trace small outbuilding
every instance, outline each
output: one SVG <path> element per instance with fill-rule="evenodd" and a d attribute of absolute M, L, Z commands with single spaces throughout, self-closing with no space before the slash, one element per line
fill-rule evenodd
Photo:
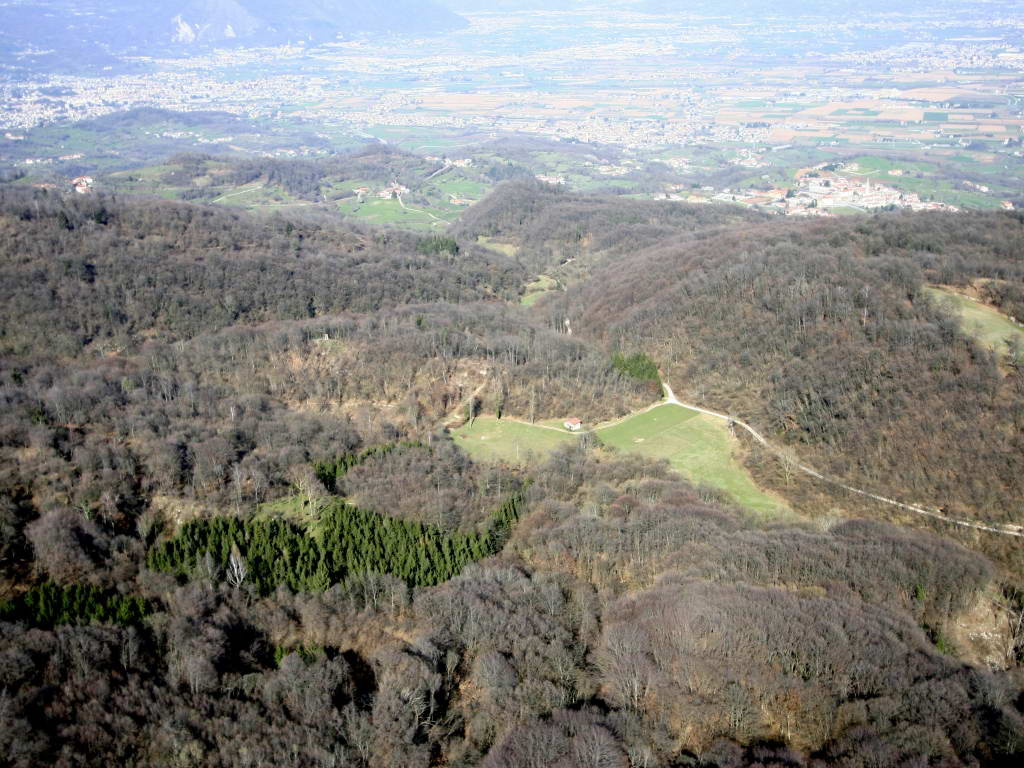
<path fill-rule="evenodd" d="M 581 430 L 583 426 L 582 421 L 578 418 L 573 417 L 567 419 L 564 423 L 564 427 L 569 431 L 573 432 L 577 432 Z"/>

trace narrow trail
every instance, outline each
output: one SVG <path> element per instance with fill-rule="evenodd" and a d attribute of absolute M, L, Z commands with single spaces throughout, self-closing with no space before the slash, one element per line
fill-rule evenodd
<path fill-rule="evenodd" d="M 508 417 L 502 417 L 501 421 L 506 421 L 521 424 L 539 429 L 543 429 L 560 433 L 566 435 L 577 435 L 582 434 L 582 431 L 572 432 L 560 427 L 529 422 L 525 420 Z"/>
<path fill-rule="evenodd" d="M 661 380 L 665 395 L 664 399 L 617 419 L 599 424 L 586 431 L 592 433 L 615 426 L 629 419 L 666 405 L 674 405 L 718 419 L 745 430 L 759 444 L 793 468 L 820 481 L 864 497 L 907 511 L 960 527 L 1024 539 L 1024 526 L 1007 524 L 987 524 L 950 517 L 940 511 L 906 503 L 848 485 L 792 458 L 765 438 L 762 434 L 745 422 L 725 414 L 680 401 L 666 379 Z M 503 420 L 568 435 L 584 433 L 571 433 L 562 428 L 504 416 Z M 486 380 L 471 394 L 460 402 L 460 409 L 473 398 L 477 397 L 488 386 Z M 450 416 L 446 426 L 454 426 Z"/>
<path fill-rule="evenodd" d="M 991 525 L 949 517 L 936 509 L 930 509 L 902 502 L 867 491 L 849 486 L 834 478 L 829 477 L 808 466 L 794 461 L 792 467 L 814 478 L 856 494 L 908 511 L 954 525 L 998 534 L 1024 538 L 1024 526 L 1014 525 Z M 773 445 L 762 435 L 747 423 L 724 414 L 682 402 L 678 399 L 667 381 L 662 381 L 667 398 L 660 404 L 672 404 L 724 420 L 747 431 L 754 440 L 784 461 L 792 461 L 783 451 Z"/>
<path fill-rule="evenodd" d="M 265 184 L 258 184 L 260 185 L 244 188 L 221 196 L 211 201 L 211 203 L 216 203 L 233 197 L 264 188 Z"/>
<path fill-rule="evenodd" d="M 556 432 L 567 435 L 579 435 L 598 432 L 618 425 L 630 419 L 666 405 L 672 401 L 661 400 L 615 419 L 599 423 L 587 429 L 571 432 L 562 427 L 547 425 L 507 416 L 503 416 L 501 420 Z"/>
<path fill-rule="evenodd" d="M 480 385 L 475 388 L 473 392 L 463 397 L 457 404 L 454 410 L 442 421 L 442 426 L 446 428 L 450 428 L 456 425 L 461 418 L 460 413 L 469 404 L 479 397 L 482 392 L 486 389 L 490 382 L 490 379 L 485 379 Z"/>
<path fill-rule="evenodd" d="M 402 199 L 401 195 L 398 195 L 397 198 L 403 210 L 425 214 L 435 221 L 432 224 L 442 223 L 447 224 L 451 223 L 446 220 L 440 218 L 428 211 L 414 208 L 405 205 L 404 201 Z"/>
<path fill-rule="evenodd" d="M 450 169 L 453 166 L 443 166 L 443 167 L 435 171 L 425 178 L 424 181 L 430 180 Z"/>

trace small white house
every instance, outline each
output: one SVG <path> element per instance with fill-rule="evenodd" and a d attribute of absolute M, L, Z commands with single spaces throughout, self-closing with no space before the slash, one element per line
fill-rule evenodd
<path fill-rule="evenodd" d="M 568 419 L 564 422 L 564 427 L 569 431 L 573 432 L 577 432 L 581 430 L 583 426 L 582 421 L 578 418 L 573 417 Z"/>

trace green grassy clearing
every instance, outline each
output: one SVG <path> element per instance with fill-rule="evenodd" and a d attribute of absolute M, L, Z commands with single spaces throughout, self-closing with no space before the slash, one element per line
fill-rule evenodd
<path fill-rule="evenodd" d="M 259 504 L 253 517 L 259 520 L 284 519 L 306 529 L 310 535 L 318 536 L 320 532 L 321 513 L 319 509 L 310 507 L 302 497 L 297 496 L 284 497 L 271 502 L 267 502 Z"/>
<path fill-rule="evenodd" d="M 525 307 L 532 307 L 547 291 L 532 293 L 522 296 L 521 305 Z"/>
<path fill-rule="evenodd" d="M 472 458 L 484 461 L 499 461 L 520 465 L 524 465 L 534 460 L 543 458 L 557 447 L 573 443 L 579 438 L 568 431 L 560 432 L 538 426 L 506 420 L 499 420 L 491 416 L 480 416 L 473 421 L 453 431 L 456 443 Z"/>
<path fill-rule="evenodd" d="M 377 225 L 396 225 L 405 227 L 427 229 L 435 229 L 435 220 L 426 212 L 418 209 L 414 211 L 404 207 L 396 200 L 369 197 L 362 204 L 351 198 L 339 202 L 338 209 L 343 215 L 361 218 Z"/>
<path fill-rule="evenodd" d="M 673 469 L 694 483 L 707 485 L 725 492 L 742 506 L 765 516 L 774 516 L 786 510 L 783 504 L 762 492 L 734 456 L 734 440 L 722 420 L 674 405 L 664 405 L 630 418 L 617 425 L 598 430 L 597 434 L 604 443 L 623 452 L 636 453 L 656 459 L 667 459 Z"/>
<path fill-rule="evenodd" d="M 1024 342 L 1024 329 L 1016 325 L 1007 317 L 995 309 L 944 289 L 932 287 L 927 287 L 926 292 L 940 302 L 950 304 L 961 319 L 962 329 L 986 346 L 1003 355 L 1008 351 L 1006 339 L 1015 336 Z"/>
<path fill-rule="evenodd" d="M 666 459 L 674 470 L 693 483 L 706 485 L 724 492 L 738 504 L 759 515 L 776 516 L 787 513 L 785 505 L 761 491 L 734 456 L 734 440 L 723 421 L 674 405 L 663 405 L 644 413 L 629 417 L 620 423 L 595 430 L 602 443 L 615 450 L 643 455 L 653 459 Z M 578 439 L 576 435 L 539 426 L 479 416 L 472 425 L 467 424 L 453 431 L 456 441 L 472 458 L 483 461 L 499 461 L 524 465 L 543 457 L 559 446 L 571 444 Z"/>
<path fill-rule="evenodd" d="M 156 182 L 165 174 L 176 170 L 175 166 L 165 165 L 157 165 L 147 167 L 134 169 L 129 171 L 122 171 L 111 174 L 111 178 L 124 179 L 133 178 L 140 182 Z"/>
<path fill-rule="evenodd" d="M 558 285 L 557 281 L 546 275 L 540 275 L 536 280 L 526 285 L 525 290 L 525 294 L 521 300 L 522 306 L 532 306 L 542 296 L 547 293 L 558 290 Z"/>
<path fill-rule="evenodd" d="M 329 189 L 336 193 L 342 194 L 346 196 L 352 196 L 356 194 L 354 190 L 365 187 L 372 190 L 379 183 L 365 178 L 344 178 L 346 179 L 331 180 Z"/>
<path fill-rule="evenodd" d="M 515 258 L 518 255 L 519 247 L 510 243 L 497 242 L 490 238 L 482 235 L 478 237 L 477 242 L 481 245 L 494 251 L 505 254 L 511 258 Z"/>
<path fill-rule="evenodd" d="M 541 151 L 537 151 L 533 156 L 536 163 L 540 164 L 548 173 L 552 172 L 563 173 L 569 172 L 575 169 L 577 162 L 575 158 L 555 152 Z"/>
<path fill-rule="evenodd" d="M 474 200 L 478 200 L 487 193 L 488 187 L 481 183 L 470 179 L 449 174 L 447 178 L 443 176 L 439 178 L 438 183 L 435 185 L 446 195 L 450 194 L 460 198 L 466 198 Z"/>
<path fill-rule="evenodd" d="M 211 204 L 245 207 L 268 204 L 274 201 L 275 194 L 282 199 L 290 202 L 294 199 L 282 189 L 277 187 L 269 188 L 257 183 L 231 189 L 211 200 Z"/>

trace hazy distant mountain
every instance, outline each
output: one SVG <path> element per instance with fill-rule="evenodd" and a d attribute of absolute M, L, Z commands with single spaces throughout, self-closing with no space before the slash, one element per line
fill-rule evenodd
<path fill-rule="evenodd" d="M 603 3 L 596 3 L 591 0 L 436 0 L 439 4 L 457 13 L 506 12 L 546 10 L 570 10 L 582 7 L 593 7 Z M 621 2 L 605 2 L 604 5 L 621 5 Z"/>
<path fill-rule="evenodd" d="M 840 18 L 878 13 L 902 13 L 924 9 L 931 10 L 940 6 L 956 11 L 979 4 L 955 0 L 906 0 L 896 5 L 889 0 L 860 0 L 856 3 L 851 3 L 847 0 L 640 0 L 631 6 L 631 10 L 655 15 L 689 13 L 718 16 L 745 16 L 753 19 L 757 16 L 794 17 L 802 16 Z M 986 7 L 1004 7 L 1012 10 L 1017 0 L 987 0 Z"/>
<path fill-rule="evenodd" d="M 465 20 L 431 0 L 386 0 L 382 2 L 364 2 L 360 0 L 192 0 L 171 17 L 177 42 L 213 42 L 248 37 L 280 39 L 319 39 L 360 32 L 398 32 L 416 34 L 429 34 L 466 26 Z M 164 0 L 162 4 L 170 8 L 180 6 L 180 2 Z"/>
<path fill-rule="evenodd" d="M 466 20 L 431 0 L 382 0 L 373 3 L 360 0 L 152 0 L 148 2 L 130 2 L 123 0 L 19 0 L 0 7 L 0 51 L 30 48 L 64 51 L 73 56 L 90 47 L 116 53 L 174 49 L 185 50 L 196 46 L 231 44 L 272 44 L 304 40 L 320 41 L 353 34 L 370 33 L 432 34 L 466 26 Z"/>

